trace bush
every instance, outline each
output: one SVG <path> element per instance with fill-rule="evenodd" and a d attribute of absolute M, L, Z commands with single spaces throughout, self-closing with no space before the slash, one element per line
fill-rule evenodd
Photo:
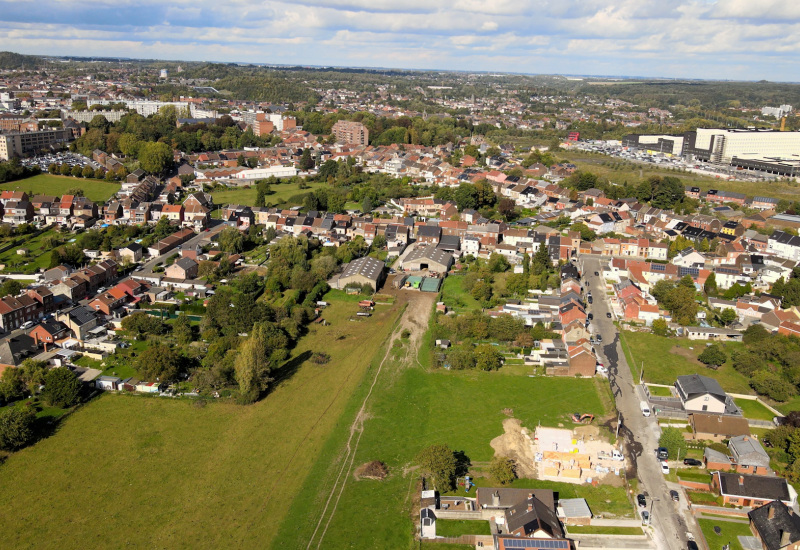
<path fill-rule="evenodd" d="M 411 333 L 410 330 L 406 329 L 403 329 L 402 333 L 401 331 L 401 338 L 406 339 L 410 338 Z"/>
<path fill-rule="evenodd" d="M 311 359 L 310 359 L 312 363 L 319 365 L 327 364 L 330 360 L 330 355 L 326 353 L 322 352 L 314 352 L 312 355 Z"/>
<path fill-rule="evenodd" d="M 33 426 L 35 419 L 35 414 L 30 408 L 18 406 L 12 406 L 0 410 L 0 448 L 7 450 L 15 450 L 25 446 L 33 440 L 34 435 L 33 430 Z"/>
<path fill-rule="evenodd" d="M 49 371 L 45 377 L 45 387 L 43 392 L 43 396 L 45 400 L 49 405 L 57 407 L 69 407 L 77 403 L 81 385 L 80 381 L 74 373 L 69 369 L 65 367 L 57 367 Z"/>

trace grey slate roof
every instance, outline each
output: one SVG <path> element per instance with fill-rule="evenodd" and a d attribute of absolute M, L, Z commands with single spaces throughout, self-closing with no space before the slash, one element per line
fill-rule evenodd
<path fill-rule="evenodd" d="M 737 436 L 730 439 L 728 445 L 734 458 L 738 464 L 742 464 L 769 467 L 770 459 L 768 454 L 759 442 L 754 438 L 750 436 Z"/>
<path fill-rule="evenodd" d="M 747 474 L 718 472 L 720 483 L 721 492 L 727 495 L 747 497 L 768 500 L 772 500 L 791 501 L 787 483 L 785 479 L 774 476 L 753 475 Z"/>
<path fill-rule="evenodd" d="M 775 501 L 753 510 L 748 513 L 754 529 L 758 532 L 763 543 L 763 547 L 768 550 L 778 550 L 793 542 L 800 540 L 800 517 L 789 509 L 783 502 Z M 773 511 L 770 519 L 770 511 Z"/>
<path fill-rule="evenodd" d="M 678 376 L 677 381 L 678 388 L 684 400 L 693 398 L 700 395 L 709 394 L 723 402 L 725 402 L 727 395 L 718 382 L 711 378 L 701 375 L 696 374 L 692 375 Z"/>

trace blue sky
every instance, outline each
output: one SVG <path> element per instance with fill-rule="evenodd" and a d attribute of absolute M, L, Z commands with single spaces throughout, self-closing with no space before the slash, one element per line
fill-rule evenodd
<path fill-rule="evenodd" d="M 0 0 L 0 49 L 34 54 L 119 56 L 137 58 L 405 68 L 540 73 L 655 76 L 692 78 L 800 81 L 800 3 L 796 0 L 369 0 L 300 0 L 288 2 L 269 0 L 171 0 L 102 0 L 91 2 L 72 0 Z"/>

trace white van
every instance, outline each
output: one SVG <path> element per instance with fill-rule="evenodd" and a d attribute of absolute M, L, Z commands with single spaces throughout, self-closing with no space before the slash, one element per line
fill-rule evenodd
<path fill-rule="evenodd" d="M 648 403 L 645 401 L 640 401 L 640 406 L 643 416 L 648 417 L 652 414 L 651 413 Z"/>

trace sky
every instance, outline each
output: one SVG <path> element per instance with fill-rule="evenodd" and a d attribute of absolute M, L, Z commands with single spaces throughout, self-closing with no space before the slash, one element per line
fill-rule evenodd
<path fill-rule="evenodd" d="M 529 73 L 749 80 L 800 81 L 800 3 L 796 0 L 293 0 L 289 2 L 272 0 L 0 0 L 0 50 L 47 55 L 99 56 L 179 60 Z"/>

